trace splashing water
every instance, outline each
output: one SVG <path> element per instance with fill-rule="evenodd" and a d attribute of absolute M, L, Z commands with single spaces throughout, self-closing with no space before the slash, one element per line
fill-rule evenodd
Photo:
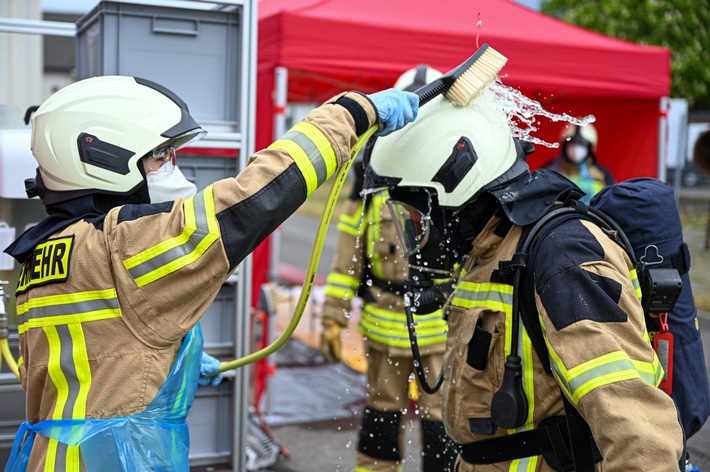
<path fill-rule="evenodd" d="M 552 148 L 560 147 L 558 142 L 549 143 L 531 134 L 539 130 L 535 124 L 539 123 L 537 117 L 542 116 L 554 122 L 565 121 L 582 127 L 597 120 L 594 115 L 588 115 L 582 118 L 578 118 L 565 113 L 559 114 L 546 111 L 540 103 L 524 95 L 519 91 L 503 84 L 500 78 L 496 77 L 489 87 L 494 96 L 494 100 L 502 109 L 506 113 L 511 131 L 514 137 L 537 144 Z"/>

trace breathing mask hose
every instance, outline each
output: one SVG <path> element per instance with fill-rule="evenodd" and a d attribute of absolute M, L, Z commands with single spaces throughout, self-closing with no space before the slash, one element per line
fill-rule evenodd
<path fill-rule="evenodd" d="M 419 384 L 424 392 L 431 395 L 437 392 L 443 383 L 443 368 L 439 373 L 433 386 L 429 385 L 426 378 L 426 374 L 423 368 L 421 356 L 416 337 L 415 325 L 411 308 L 410 292 L 407 292 L 404 297 L 404 305 L 407 323 L 407 327 L 411 346 L 415 371 Z"/>
<path fill-rule="evenodd" d="M 264 348 L 241 358 L 222 364 L 217 372 L 209 376 L 214 376 L 221 372 L 241 367 L 257 361 L 271 354 L 280 348 L 293 334 L 304 312 L 313 285 L 329 224 L 341 190 L 355 157 L 365 143 L 378 129 L 378 125 L 373 125 L 362 135 L 351 151 L 351 158 L 341 166 L 332 185 L 315 238 L 303 286 L 293 314 L 287 326 L 278 338 Z"/>
<path fill-rule="evenodd" d="M 3 285 L 4 281 L 0 285 L 0 365 L 3 358 L 4 358 L 13 374 L 19 379 L 19 370 L 16 362 L 11 352 L 8 341 L 9 331 L 9 323 L 5 306 L 5 295 Z"/>
<path fill-rule="evenodd" d="M 433 394 L 437 392 L 443 383 L 443 368 L 439 373 L 433 386 L 428 385 L 418 345 L 412 306 L 418 314 L 429 314 L 441 308 L 446 300 L 446 295 L 433 282 L 428 272 L 410 263 L 410 269 L 408 279 L 405 283 L 408 289 L 404 296 L 404 305 L 408 332 L 416 375 L 421 388 L 428 394 Z"/>

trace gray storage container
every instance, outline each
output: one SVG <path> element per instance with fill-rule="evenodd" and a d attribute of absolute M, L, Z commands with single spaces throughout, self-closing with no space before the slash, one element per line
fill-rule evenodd
<path fill-rule="evenodd" d="M 200 322 L 202 328 L 204 340 L 204 350 L 209 354 L 215 357 L 234 356 L 234 336 L 236 311 L 235 298 L 235 287 L 231 284 L 223 284 L 217 296 Z"/>
<path fill-rule="evenodd" d="M 230 464 L 232 459 L 233 435 L 234 401 L 232 397 L 233 385 L 230 378 L 225 378 L 219 386 L 215 387 L 208 386 L 198 388 L 194 403 L 187 419 L 190 436 L 190 443 L 189 462 L 191 467 L 202 466 L 214 466 L 222 464 Z"/>
<path fill-rule="evenodd" d="M 190 154 L 183 151 L 178 151 L 177 158 L 177 165 L 187 179 L 194 183 L 199 191 L 203 189 L 214 182 L 222 179 L 236 176 L 238 172 L 238 159 L 235 157 L 226 157 Z"/>
<path fill-rule="evenodd" d="M 2 373 L 0 377 L 0 414 L 0 468 L 4 469 L 10 454 L 13 442 L 20 425 L 25 419 L 25 397 L 24 390 L 14 374 L 8 374 Z"/>
<path fill-rule="evenodd" d="M 9 369 L 4 359 L 0 371 L 0 469 L 4 469 L 10 454 L 13 442 L 20 425 L 25 419 L 25 393 L 19 381 Z M 16 361 L 19 357 L 18 353 L 19 339 L 15 326 L 10 327 L 11 332 L 8 338 L 10 349 Z"/>
<path fill-rule="evenodd" d="M 128 2 L 102 1 L 92 10 L 77 21 L 76 42 L 77 79 L 106 75 L 126 75 L 140 77 L 161 84 L 179 95 L 188 105 L 193 116 L 207 129 L 228 133 L 239 133 L 239 120 L 242 101 L 239 93 L 241 72 L 244 62 L 241 51 L 242 8 L 237 6 L 231 11 L 217 11 L 203 10 L 188 4 L 178 7 L 136 4 Z"/>

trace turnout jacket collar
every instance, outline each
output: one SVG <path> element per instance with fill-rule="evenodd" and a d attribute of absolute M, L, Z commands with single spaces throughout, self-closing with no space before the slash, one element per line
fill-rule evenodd
<path fill-rule="evenodd" d="M 20 264 L 24 262 L 38 244 L 42 242 L 55 233 L 80 220 L 98 220 L 105 217 L 105 213 L 95 208 L 92 194 L 56 204 L 45 206 L 48 216 L 39 223 L 21 234 L 4 252 L 16 259 Z"/>
<path fill-rule="evenodd" d="M 526 226 L 537 221 L 558 201 L 565 201 L 573 191 L 582 196 L 582 192 L 578 186 L 563 176 L 549 169 L 540 169 L 535 171 L 527 173 L 508 184 L 488 191 L 499 203 L 507 219 L 517 226 Z"/>

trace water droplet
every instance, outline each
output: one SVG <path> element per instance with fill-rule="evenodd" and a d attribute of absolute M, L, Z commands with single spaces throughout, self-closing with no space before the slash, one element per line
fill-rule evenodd
<path fill-rule="evenodd" d="M 535 117 L 542 116 L 554 122 L 563 121 L 581 126 L 592 123 L 597 119 L 592 115 L 588 115 L 582 118 L 577 118 L 566 113 L 558 114 L 546 111 L 540 103 L 524 95 L 519 91 L 503 84 L 499 77 L 488 88 L 493 94 L 494 100 L 507 115 L 510 128 L 514 137 L 551 148 L 559 148 L 559 142 L 549 143 L 532 135 L 538 130 L 539 120 Z"/>

